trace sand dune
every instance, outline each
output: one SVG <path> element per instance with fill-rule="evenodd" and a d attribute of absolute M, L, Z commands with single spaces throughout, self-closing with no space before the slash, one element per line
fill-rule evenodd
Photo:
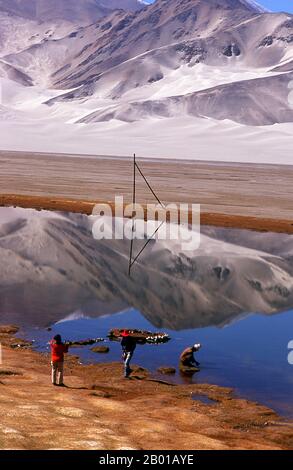
<path fill-rule="evenodd" d="M 115 105 L 92 113 L 77 122 L 84 123 L 108 121 L 114 119 L 126 122 L 134 122 L 154 117 L 167 118 L 192 115 L 198 117 L 207 117 L 222 120 L 226 119 L 243 124 L 254 126 L 260 126 L 293 121 L 293 111 L 288 100 L 288 86 L 293 78 L 293 74 L 290 74 L 231 83 L 185 95 L 170 97 L 159 100 L 137 101 Z"/>
<path fill-rule="evenodd" d="M 128 155 L 135 151 L 142 156 L 234 161 L 255 161 L 256 148 L 258 163 L 292 163 L 292 130 L 293 114 L 290 96 L 292 77 L 291 65 L 293 54 L 292 44 L 293 18 L 290 14 L 264 12 L 254 3 L 237 0 L 188 1 L 170 0 L 166 2 L 159 0 L 146 8 L 134 1 L 121 4 L 127 11 L 115 10 L 99 19 L 93 17 L 94 24 L 76 24 L 74 18 L 80 14 L 81 21 L 98 5 L 104 9 L 105 1 L 84 0 L 83 4 L 61 2 L 54 13 L 55 17 L 42 22 L 42 7 L 39 11 L 40 19 L 32 19 L 31 10 L 27 11 L 20 29 L 14 35 L 15 28 L 20 22 L 16 3 L 0 2 L 0 29 L 3 33 L 0 42 L 1 109 L 0 120 L 1 150 L 17 150 L 93 154 Z M 8 5 L 14 16 L 7 16 Z M 118 2 L 112 2 L 112 8 L 116 8 Z"/>

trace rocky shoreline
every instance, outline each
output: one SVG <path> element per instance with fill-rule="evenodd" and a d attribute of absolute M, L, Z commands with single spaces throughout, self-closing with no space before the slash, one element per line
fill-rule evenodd
<path fill-rule="evenodd" d="M 52 387 L 50 383 L 50 359 L 48 355 L 34 351 L 31 344 L 15 337 L 18 328 L 14 326 L 1 326 L 0 331 L 0 340 L 2 347 L 2 363 L 0 367 L 0 449 L 98 449 L 117 450 L 126 449 L 161 450 L 181 449 L 188 450 L 213 449 L 293 449 L 292 422 L 285 421 L 267 407 L 236 397 L 231 389 L 206 384 L 176 385 L 152 376 L 146 369 L 135 366 L 131 380 L 122 379 L 122 366 L 118 363 L 80 365 L 77 356 L 68 355 L 65 370 L 66 388 Z"/>

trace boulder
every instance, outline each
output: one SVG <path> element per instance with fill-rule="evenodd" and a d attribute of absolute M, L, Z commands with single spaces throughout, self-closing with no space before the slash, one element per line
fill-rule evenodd
<path fill-rule="evenodd" d="M 18 332 L 19 330 L 19 328 L 17 326 L 13 325 L 3 325 L 1 326 L 0 327 L 0 334 L 14 334 Z"/>
<path fill-rule="evenodd" d="M 185 374 L 186 375 L 193 375 L 195 373 L 200 371 L 201 370 L 197 367 L 189 367 L 181 365 L 179 367 L 181 373 Z"/>
<path fill-rule="evenodd" d="M 176 373 L 176 368 L 172 367 L 167 367 L 163 366 L 165 367 L 160 367 L 156 370 L 160 373 L 166 375 L 171 375 Z"/>
<path fill-rule="evenodd" d="M 96 346 L 92 348 L 91 347 L 91 351 L 95 352 L 96 353 L 108 353 L 110 349 L 108 348 L 110 347 L 104 346 Z"/>

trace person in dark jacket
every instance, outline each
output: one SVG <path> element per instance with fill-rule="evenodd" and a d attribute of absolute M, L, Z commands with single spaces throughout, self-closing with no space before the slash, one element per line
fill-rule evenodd
<path fill-rule="evenodd" d="M 201 364 L 195 359 L 194 354 L 196 352 L 201 348 L 201 344 L 198 343 L 191 347 L 185 349 L 180 356 L 180 368 L 192 368 L 197 367 Z"/>
<path fill-rule="evenodd" d="M 52 377 L 52 384 L 55 386 L 64 386 L 63 380 L 64 366 L 64 354 L 68 352 L 68 345 L 64 344 L 60 335 L 58 333 L 53 339 L 50 343 L 51 353 Z"/>
<path fill-rule="evenodd" d="M 129 334 L 125 329 L 121 334 L 122 338 L 121 343 L 122 351 L 122 355 L 124 363 L 124 378 L 128 378 L 131 372 L 130 364 L 134 351 L 136 347 L 136 340 L 132 337 Z"/>

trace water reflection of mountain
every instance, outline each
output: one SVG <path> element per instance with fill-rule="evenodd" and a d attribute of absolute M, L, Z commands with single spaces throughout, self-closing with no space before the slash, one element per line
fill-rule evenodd
<path fill-rule="evenodd" d="M 226 324 L 245 312 L 260 312 L 271 314 L 293 307 L 293 236 L 221 229 L 204 228 L 200 248 L 192 252 L 182 252 L 176 243 L 158 241 L 150 244 L 134 268 L 132 278 L 128 277 L 127 270 L 129 243 L 125 241 L 97 241 L 92 238 L 90 218 L 78 215 L 64 215 L 15 209 L 0 209 L 0 252 L 1 260 L 0 283 L 0 313 L 2 322 L 12 322 L 43 326 L 62 319 L 74 311 L 81 310 L 87 315 L 95 317 L 116 312 L 128 305 L 135 307 L 157 328 L 183 329 Z"/>

